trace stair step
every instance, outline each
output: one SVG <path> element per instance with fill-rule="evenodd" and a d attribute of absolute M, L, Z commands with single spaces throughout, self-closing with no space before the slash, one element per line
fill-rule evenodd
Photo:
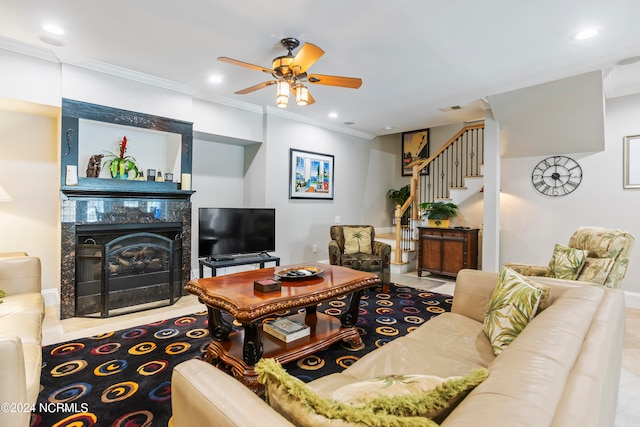
<path fill-rule="evenodd" d="M 392 262 L 390 266 L 391 272 L 392 277 L 400 274 L 404 274 L 416 270 L 416 261 L 412 261 L 412 262 L 403 263 L 401 264 L 397 264 Z"/>
<path fill-rule="evenodd" d="M 395 240 L 395 234 L 391 233 L 384 233 L 382 234 L 376 234 L 376 239 L 388 239 Z"/>

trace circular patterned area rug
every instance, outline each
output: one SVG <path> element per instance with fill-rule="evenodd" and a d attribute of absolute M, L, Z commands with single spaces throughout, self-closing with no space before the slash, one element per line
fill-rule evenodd
<path fill-rule="evenodd" d="M 43 362 L 40 393 L 31 420 L 31 426 L 79 427 L 96 425 L 112 427 L 166 425 L 171 415 L 171 371 L 174 366 L 186 360 L 203 356 L 211 339 L 208 330 L 207 312 L 203 312 L 82 339 L 43 347 Z M 411 331 L 438 314 L 450 310 L 453 297 L 405 287 L 392 285 L 389 293 L 382 293 L 380 288 L 366 291 L 361 300 L 357 326 L 363 340 L 363 347 L 355 350 L 339 343 L 313 355 L 284 365 L 290 373 L 305 381 L 343 370 L 365 354 Z M 318 306 L 318 311 L 337 316 L 347 307 L 348 299 L 342 298 L 326 302 Z"/>

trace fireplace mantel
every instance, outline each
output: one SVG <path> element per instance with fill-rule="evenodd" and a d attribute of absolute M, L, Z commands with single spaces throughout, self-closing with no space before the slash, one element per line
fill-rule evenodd
<path fill-rule="evenodd" d="M 155 199 L 181 199 L 188 200 L 195 191 L 179 189 L 179 183 L 169 182 L 149 182 L 145 181 L 113 180 L 94 178 L 79 178 L 79 182 L 77 186 L 62 186 L 61 190 L 64 195 L 68 197 L 120 198 L 145 198 L 147 197 Z"/>

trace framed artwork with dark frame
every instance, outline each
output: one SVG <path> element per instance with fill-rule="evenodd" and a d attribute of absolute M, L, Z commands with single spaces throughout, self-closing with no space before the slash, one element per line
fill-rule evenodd
<path fill-rule="evenodd" d="M 334 156 L 331 155 L 299 150 L 290 148 L 289 199 L 327 199 L 332 200 L 334 196 Z"/>
<path fill-rule="evenodd" d="M 402 132 L 402 176 L 411 176 L 414 164 L 429 157 L 429 129 L 424 129 L 407 132 Z M 428 167 L 421 171 L 421 175 L 428 175 L 429 171 Z"/>
<path fill-rule="evenodd" d="M 632 136 L 625 136 L 623 140 L 624 147 L 623 151 L 624 155 L 623 172 L 624 170 L 624 181 L 623 188 L 628 189 L 640 189 L 640 135 L 634 135 Z"/>

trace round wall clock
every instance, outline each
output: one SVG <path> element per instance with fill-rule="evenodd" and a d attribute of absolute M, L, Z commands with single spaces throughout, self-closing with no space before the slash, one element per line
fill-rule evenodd
<path fill-rule="evenodd" d="M 536 190 L 545 195 L 556 197 L 566 195 L 574 191 L 579 185 L 582 179 L 582 170 L 579 164 L 574 160 L 565 156 L 551 156 L 541 161 L 534 167 L 531 179 Z"/>

